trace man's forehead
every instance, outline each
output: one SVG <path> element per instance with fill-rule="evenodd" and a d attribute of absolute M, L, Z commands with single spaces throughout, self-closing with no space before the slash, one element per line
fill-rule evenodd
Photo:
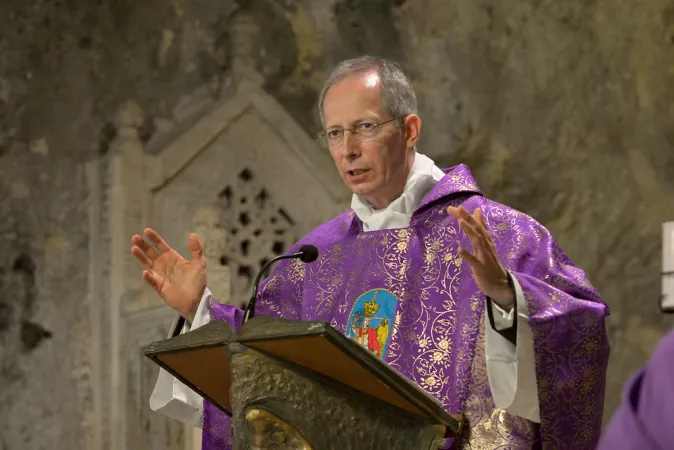
<path fill-rule="evenodd" d="M 376 70 L 350 75 L 341 80 L 330 88 L 327 93 L 323 105 L 323 111 L 327 126 L 332 126 L 346 122 L 357 121 L 369 117 L 381 115 L 381 89 L 380 77 Z"/>

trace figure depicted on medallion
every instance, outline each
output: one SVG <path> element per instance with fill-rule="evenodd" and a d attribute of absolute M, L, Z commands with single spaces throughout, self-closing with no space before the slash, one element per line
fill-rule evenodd
<path fill-rule="evenodd" d="M 222 210 L 217 204 L 205 204 L 197 207 L 193 217 L 194 232 L 202 243 L 204 255 L 207 262 L 207 277 L 211 291 L 218 294 L 218 302 L 222 304 L 229 304 L 231 297 L 231 275 L 229 267 L 222 262 L 225 256 L 228 236 L 226 229 L 221 225 L 221 218 Z"/>
<path fill-rule="evenodd" d="M 347 327 L 347 335 L 379 357 L 384 358 L 392 329 L 389 325 L 393 319 L 397 305 L 397 299 L 391 292 L 381 289 L 375 289 L 365 293 L 356 300 L 351 313 Z"/>

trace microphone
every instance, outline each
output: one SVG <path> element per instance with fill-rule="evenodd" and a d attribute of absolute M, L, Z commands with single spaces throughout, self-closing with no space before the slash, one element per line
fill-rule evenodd
<path fill-rule="evenodd" d="M 305 263 L 310 263 L 314 261 L 318 258 L 318 249 L 312 245 L 305 245 L 300 248 L 298 252 L 290 254 L 277 256 L 265 264 L 259 272 L 255 280 L 253 293 L 246 308 L 244 315 L 243 323 L 245 323 L 255 315 L 255 305 L 257 296 L 258 286 L 262 276 L 269 267 L 269 266 L 278 261 L 284 259 L 299 259 Z"/>

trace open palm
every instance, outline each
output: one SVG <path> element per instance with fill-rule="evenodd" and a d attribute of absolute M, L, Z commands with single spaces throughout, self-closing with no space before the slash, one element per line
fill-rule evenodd
<path fill-rule="evenodd" d="M 206 287 L 206 260 L 203 254 L 203 249 L 196 235 L 191 233 L 188 238 L 188 244 L 192 257 L 191 261 L 185 258 L 167 244 L 165 240 L 155 231 L 147 227 L 144 231 L 145 236 L 159 251 L 154 250 L 140 235 L 133 235 L 131 252 L 144 267 L 143 276 L 144 280 L 158 293 L 165 303 L 174 309 L 182 316 L 191 322 L 196 314 L 200 299 Z"/>
<path fill-rule="evenodd" d="M 451 207 L 447 209 L 448 213 L 457 219 L 460 227 L 469 237 L 474 253 L 470 252 L 464 248 L 459 248 L 459 254 L 470 264 L 476 284 L 481 291 L 500 306 L 507 309 L 514 304 L 515 296 L 508 282 L 508 274 L 500 261 L 495 244 L 492 238 L 482 212 L 480 208 L 476 208 L 471 215 L 463 206 L 457 207 Z"/>

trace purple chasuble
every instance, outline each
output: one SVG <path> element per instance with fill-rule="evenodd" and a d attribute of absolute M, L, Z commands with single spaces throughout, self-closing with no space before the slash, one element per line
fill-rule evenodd
<path fill-rule="evenodd" d="M 327 321 L 340 332 L 362 344 L 438 399 L 450 414 L 463 413 L 468 421 L 468 436 L 456 441 L 452 448 L 495 448 L 594 449 L 598 443 L 603 409 L 605 377 L 609 349 L 605 326 L 608 309 L 581 269 L 574 266 L 544 227 L 523 213 L 484 198 L 466 165 L 443 170 L 446 174 L 423 199 L 407 228 L 363 232 L 361 222 L 351 209 L 313 230 L 289 251 L 294 252 L 303 244 L 314 244 L 319 250 L 319 259 L 308 265 L 292 259 L 280 262 L 260 287 L 256 314 L 295 319 Z M 502 263 L 520 282 L 528 308 L 533 336 L 541 420 L 540 426 L 495 408 L 485 374 L 484 329 L 485 297 L 477 287 L 469 264 L 457 256 L 460 245 L 471 250 L 470 240 L 460 229 L 456 220 L 446 212 L 447 207 L 463 205 L 470 212 L 480 207 Z M 229 418 L 205 401 L 202 449 L 209 450 L 230 448 Z M 212 320 L 227 320 L 236 330 L 241 322 L 242 310 L 212 302 L 210 312 Z"/>
<path fill-rule="evenodd" d="M 667 334 L 658 345 L 647 365 L 638 372 L 627 384 L 623 393 L 623 402 L 611 420 L 600 443 L 599 450 L 624 450 L 629 449 L 642 450 L 664 450 L 674 447 L 674 388 L 672 388 L 672 374 L 674 374 L 674 331 Z"/>

